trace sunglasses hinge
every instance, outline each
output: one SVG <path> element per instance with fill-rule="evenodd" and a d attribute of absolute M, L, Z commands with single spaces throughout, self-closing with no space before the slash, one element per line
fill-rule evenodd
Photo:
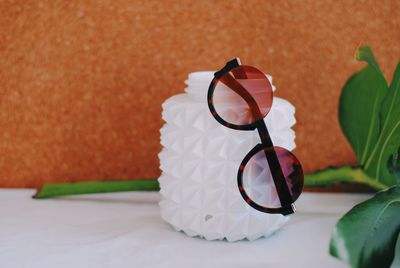
<path fill-rule="evenodd" d="M 220 78 L 220 77 L 234 68 L 235 68 L 241 65 L 240 59 L 237 57 L 227 62 L 225 66 L 220 70 L 214 73 L 214 77 L 216 78 Z"/>

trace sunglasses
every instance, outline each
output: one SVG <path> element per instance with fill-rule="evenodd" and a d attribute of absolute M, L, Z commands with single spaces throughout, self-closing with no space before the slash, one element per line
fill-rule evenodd
<path fill-rule="evenodd" d="M 239 59 L 237 58 L 230 61 L 220 70 L 216 72 L 208 90 L 208 106 L 213 117 L 221 124 L 229 128 L 237 130 L 253 130 L 257 129 L 261 140 L 243 159 L 238 169 L 237 182 L 239 191 L 246 203 L 256 210 L 267 213 L 287 215 L 295 212 L 294 203 L 302 192 L 304 177 L 300 161 L 289 151 L 281 147 L 274 146 L 264 120 L 271 108 L 273 99 L 272 85 L 264 73 L 252 66 L 241 65 Z M 263 187 L 259 187 L 261 182 Z"/>

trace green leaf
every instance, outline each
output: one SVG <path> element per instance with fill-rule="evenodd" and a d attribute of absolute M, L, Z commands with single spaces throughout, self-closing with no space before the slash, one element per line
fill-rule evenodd
<path fill-rule="evenodd" d="M 379 73 L 384 77 L 376 61 L 372 51 L 370 47 L 366 46 L 362 46 L 357 49 L 355 54 L 355 58 L 360 61 L 365 61 L 373 68 L 374 68 L 377 73 Z"/>
<path fill-rule="evenodd" d="M 118 192 L 127 191 L 156 191 L 160 190 L 158 181 L 155 179 L 146 179 L 144 180 L 135 180 L 113 181 L 101 181 L 87 182 L 65 183 L 60 183 L 46 184 L 40 189 L 37 192 L 32 198 L 41 199 L 55 197 L 59 196 L 72 195 L 86 194 L 99 193 Z"/>
<path fill-rule="evenodd" d="M 400 164 L 399 157 L 397 156 L 400 146 L 400 63 L 399 63 L 394 73 L 392 82 L 387 95 L 384 100 L 380 111 L 381 125 L 381 133 L 373 151 L 365 165 L 365 170 L 370 176 L 374 177 L 379 181 L 387 185 L 393 185 L 397 183 L 398 175 L 398 167 Z"/>
<path fill-rule="evenodd" d="M 333 185 L 339 183 L 358 183 L 367 185 L 374 189 L 378 190 L 382 190 L 387 188 L 387 186 L 381 183 L 370 177 L 360 168 L 356 168 L 349 166 L 343 166 L 338 168 L 330 167 L 310 174 L 306 174 L 304 178 L 304 185 L 308 187 L 317 187 Z"/>
<path fill-rule="evenodd" d="M 400 230 L 400 218 L 399 214 L 400 208 L 400 185 L 396 185 L 386 190 L 379 192 L 372 198 L 364 202 L 357 205 L 339 220 L 332 235 L 330 243 L 330 254 L 348 263 L 354 268 L 374 268 L 378 267 L 382 268 L 389 267 L 393 261 L 395 254 L 396 242 L 398 238 Z"/>
<path fill-rule="evenodd" d="M 387 92 L 388 85 L 377 64 L 370 48 L 366 47 L 362 47 L 357 50 L 356 55 L 356 59 L 368 61 L 369 65 L 353 75 L 346 83 L 341 94 L 339 104 L 339 119 L 341 127 L 345 135 L 352 146 L 357 156 L 359 165 L 363 165 L 366 161 L 378 139 L 380 130 L 379 114 L 382 102 Z"/>

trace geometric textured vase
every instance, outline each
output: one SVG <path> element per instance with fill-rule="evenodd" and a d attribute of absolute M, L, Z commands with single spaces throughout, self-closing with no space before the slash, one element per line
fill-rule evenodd
<path fill-rule="evenodd" d="M 259 212 L 248 205 L 241 196 L 237 184 L 237 174 L 239 166 L 245 156 L 260 140 L 257 130 L 253 131 L 241 131 L 230 129 L 220 124 L 212 117 L 207 104 L 207 93 L 208 87 L 213 77 L 213 72 L 197 72 L 190 74 L 187 81 L 186 93 L 173 96 L 164 102 L 162 116 L 165 123 L 161 130 L 161 143 L 163 148 L 159 155 L 160 165 L 162 173 L 159 179 L 161 198 L 160 204 L 162 218 L 178 231 L 182 231 L 190 236 L 199 236 L 208 240 L 223 239 L 230 241 L 235 241 L 243 239 L 253 240 L 271 234 L 280 228 L 290 217 L 279 214 L 270 214 Z M 292 151 L 295 147 L 295 134 L 291 127 L 295 124 L 294 107 L 286 100 L 274 96 L 272 108 L 265 119 L 271 138 L 275 146 L 280 146 Z M 257 182 L 257 177 L 263 170 L 256 169 L 252 173 L 254 180 L 250 190 L 262 198 L 269 198 L 272 194 L 263 188 L 263 182 Z"/>

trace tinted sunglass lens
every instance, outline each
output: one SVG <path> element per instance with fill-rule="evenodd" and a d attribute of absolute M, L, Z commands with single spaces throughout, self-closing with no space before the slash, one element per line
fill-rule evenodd
<path fill-rule="evenodd" d="M 272 101 L 273 97 L 272 92 L 272 87 L 268 79 L 264 73 L 253 67 L 249 66 L 240 66 L 230 70 L 232 71 L 221 76 L 216 83 L 213 95 L 212 101 L 217 114 L 227 123 L 237 125 L 248 125 L 265 117 L 269 111 L 272 105 Z"/>
<path fill-rule="evenodd" d="M 271 173 L 267 159 L 272 154 L 274 149 L 277 156 L 293 202 L 298 198 L 302 191 L 303 185 L 303 172 L 300 164 L 297 158 L 289 151 L 280 147 L 274 147 L 272 148 L 265 148 L 260 150 L 253 155 L 247 163 L 243 171 L 243 183 L 244 189 L 249 197 L 257 204 L 269 208 L 278 208 L 282 207 Z"/>

